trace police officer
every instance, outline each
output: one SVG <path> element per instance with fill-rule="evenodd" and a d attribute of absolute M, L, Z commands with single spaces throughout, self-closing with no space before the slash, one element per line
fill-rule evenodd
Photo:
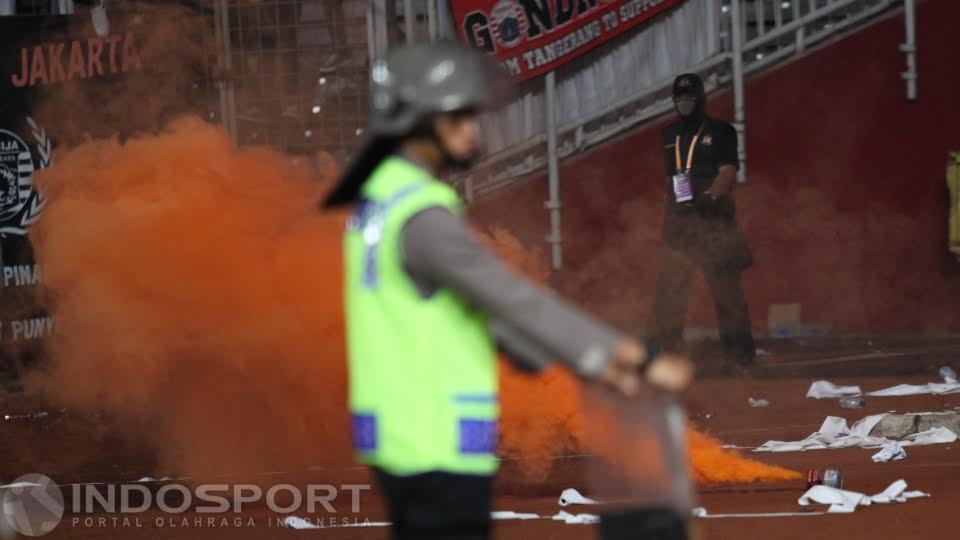
<path fill-rule="evenodd" d="M 647 332 L 648 337 L 666 349 L 678 348 L 686 318 L 689 287 L 693 270 L 700 267 L 712 293 L 724 352 L 728 360 L 740 366 L 750 364 L 755 356 L 755 346 L 751 331 L 748 307 L 741 285 L 741 274 L 752 262 L 752 256 L 736 220 L 733 192 L 739 163 L 736 131 L 730 124 L 710 117 L 705 112 L 705 93 L 702 79 L 696 74 L 682 74 L 675 79 L 672 94 L 679 119 L 661 131 L 667 182 L 667 192 L 660 266 L 656 295 Z"/>
<path fill-rule="evenodd" d="M 462 204 L 454 190 L 437 178 L 451 169 L 465 167 L 478 156 L 480 139 L 478 112 L 491 103 L 493 78 L 479 56 L 455 43 L 411 45 L 397 50 L 372 68 L 371 139 L 325 201 L 327 207 L 349 206 L 352 210 L 345 235 L 345 298 L 350 381 L 349 394 L 355 450 L 362 461 L 371 465 L 385 496 L 395 538 L 487 539 L 490 526 L 491 478 L 497 468 L 495 449 L 498 415 L 496 345 L 511 353 L 515 363 L 536 371 L 555 358 L 585 377 L 599 380 L 627 395 L 636 392 L 642 382 L 671 391 L 681 390 L 690 381 L 691 367 L 685 359 L 667 354 L 654 355 L 636 341 L 600 323 L 549 292 L 513 273 L 473 238 L 462 216 Z"/>

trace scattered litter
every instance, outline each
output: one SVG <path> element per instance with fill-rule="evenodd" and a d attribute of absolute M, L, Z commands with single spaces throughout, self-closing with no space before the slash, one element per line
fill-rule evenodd
<path fill-rule="evenodd" d="M 538 514 L 534 513 L 519 513 L 511 511 L 495 511 L 491 513 L 491 518 L 495 520 L 501 520 L 518 519 L 522 520 L 533 519 L 538 519 L 542 517 Z"/>
<path fill-rule="evenodd" d="M 944 366 L 939 369 L 939 374 L 944 380 L 948 384 L 957 383 L 957 373 L 952 367 L 948 366 Z"/>
<path fill-rule="evenodd" d="M 905 446 L 910 445 L 923 445 L 949 443 L 955 442 L 958 438 L 957 434 L 948 428 L 941 425 L 940 427 L 934 428 L 921 432 L 908 435 L 901 441 L 901 445 Z"/>
<path fill-rule="evenodd" d="M 753 450 L 757 452 L 780 452 L 857 447 L 873 448 L 882 446 L 892 441 L 886 438 L 868 435 L 873 429 L 887 414 L 886 413 L 864 417 L 849 428 L 845 419 L 832 416 L 826 418 L 818 431 L 800 441 L 768 441 Z M 901 446 L 910 446 L 949 443 L 956 441 L 959 437 L 945 426 L 906 436 L 900 442 Z"/>
<path fill-rule="evenodd" d="M 800 505 L 807 506 L 813 503 L 831 505 L 826 513 L 850 513 L 854 512 L 857 506 L 862 505 L 866 506 L 871 504 L 871 499 L 864 494 L 840 489 L 822 485 L 813 486 L 799 498 L 798 502 Z"/>
<path fill-rule="evenodd" d="M 765 399 L 755 399 L 749 396 L 748 401 L 749 406 L 755 408 L 761 408 L 769 406 L 770 402 Z"/>
<path fill-rule="evenodd" d="M 904 502 L 909 499 L 918 498 L 929 497 L 929 494 L 919 491 L 906 491 L 907 483 L 901 479 L 896 481 L 889 486 L 881 493 L 871 497 L 872 503 L 883 504 L 893 502 Z"/>
<path fill-rule="evenodd" d="M 903 384 L 867 393 L 866 395 L 878 397 L 903 396 L 918 395 L 926 394 L 941 395 L 960 393 L 960 383 L 955 382 L 937 383 L 929 383 L 925 385 L 915 385 Z"/>
<path fill-rule="evenodd" d="M 853 428 L 848 427 L 846 419 L 832 416 L 826 418 L 817 432 L 800 441 L 789 442 L 779 441 L 769 441 L 758 447 L 755 451 L 773 451 L 777 452 L 831 448 L 840 448 L 866 445 L 881 446 L 886 440 L 868 435 L 873 428 L 885 415 L 872 415 L 857 422 Z"/>
<path fill-rule="evenodd" d="M 860 396 L 844 396 L 839 399 L 839 404 L 841 408 L 852 409 L 862 408 L 865 407 L 866 403 L 865 399 Z"/>
<path fill-rule="evenodd" d="M 839 386 L 824 380 L 819 380 L 812 383 L 806 395 L 807 398 L 823 399 L 828 398 L 842 398 L 846 396 L 856 396 L 863 395 L 877 397 L 904 396 L 928 394 L 941 395 L 960 393 L 960 384 L 955 377 L 956 373 L 951 374 L 952 368 L 941 368 L 940 374 L 944 379 L 945 383 L 930 383 L 923 385 L 916 385 L 902 384 L 870 392 L 864 394 L 859 386 Z"/>
<path fill-rule="evenodd" d="M 823 380 L 819 380 L 812 383 L 806 395 L 807 398 L 821 399 L 828 398 L 838 398 L 847 395 L 856 395 L 863 394 L 859 386 L 838 386 L 828 381 Z"/>
<path fill-rule="evenodd" d="M 593 524 L 599 522 L 599 517 L 591 514 L 578 514 L 576 515 L 568 513 L 564 511 L 561 511 L 552 517 L 553 520 L 563 521 L 567 524 Z"/>
<path fill-rule="evenodd" d="M 758 356 L 768 356 L 771 354 L 770 351 L 763 349 L 760 348 L 756 349 L 755 354 Z"/>
<path fill-rule="evenodd" d="M 595 501 L 585 497 L 575 489 L 571 488 L 566 488 L 561 494 L 557 503 L 561 506 L 567 506 L 573 504 L 584 504 L 588 505 L 599 504 Z"/>
<path fill-rule="evenodd" d="M 704 507 L 699 507 L 692 510 L 693 517 L 708 519 L 727 518 L 743 518 L 766 517 L 784 517 L 807 516 L 816 516 L 825 515 L 827 512 L 781 512 L 759 513 L 741 513 L 719 514 L 710 514 Z"/>
<path fill-rule="evenodd" d="M 319 525 L 313 523 L 307 518 L 302 518 L 294 516 L 288 516 L 283 519 L 284 527 L 298 530 L 317 529 L 335 528 L 356 527 L 387 527 L 392 524 L 389 522 L 372 522 L 368 521 L 353 523 L 347 523 L 340 525 L 331 524 Z"/>
<path fill-rule="evenodd" d="M 808 469 L 806 477 L 806 488 L 808 489 L 814 485 L 824 485 L 835 488 L 842 489 L 844 476 L 842 470 L 838 468 L 828 468 L 824 469 Z"/>
<path fill-rule="evenodd" d="M 906 453 L 902 446 L 899 442 L 893 441 L 895 442 L 886 443 L 879 452 L 873 455 L 871 459 L 875 462 L 888 462 L 892 460 L 901 460 L 906 457 Z"/>
<path fill-rule="evenodd" d="M 853 513 L 858 506 L 868 506 L 872 504 L 886 504 L 894 502 L 904 502 L 909 499 L 923 497 L 929 497 L 929 494 L 918 491 L 906 492 L 907 483 L 901 479 L 889 485 L 883 492 L 870 497 L 861 493 L 833 488 L 822 485 L 813 486 L 799 498 L 798 503 L 803 506 L 807 506 L 813 503 L 830 505 L 826 513 Z"/>

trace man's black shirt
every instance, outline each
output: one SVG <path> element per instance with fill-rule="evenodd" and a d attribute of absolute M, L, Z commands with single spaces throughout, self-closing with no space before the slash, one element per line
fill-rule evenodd
<path fill-rule="evenodd" d="M 723 165 L 732 165 L 739 168 L 738 144 L 736 130 L 731 124 L 706 116 L 704 121 L 700 124 L 678 121 L 665 127 L 662 132 L 662 142 L 667 185 L 667 193 L 668 209 L 675 210 L 680 207 L 689 206 L 676 203 L 673 193 L 672 177 L 677 174 L 675 146 L 678 135 L 680 139 L 680 151 L 681 169 L 686 166 L 691 141 L 701 127 L 700 136 L 694 149 L 691 172 L 694 194 L 693 205 L 702 209 L 711 204 L 706 204 L 704 193 L 709 190 Z M 728 194 L 715 201 L 709 211 L 716 214 L 733 216 L 733 200 Z"/>

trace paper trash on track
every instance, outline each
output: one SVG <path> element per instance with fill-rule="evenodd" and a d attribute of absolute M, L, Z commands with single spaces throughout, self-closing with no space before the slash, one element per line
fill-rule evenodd
<path fill-rule="evenodd" d="M 558 501 L 560 506 L 567 506 L 573 504 L 582 504 L 589 505 L 598 504 L 597 501 L 585 497 L 576 490 L 572 488 L 566 488 L 561 494 Z"/>
<path fill-rule="evenodd" d="M 907 483 L 901 479 L 888 486 L 883 492 L 869 497 L 861 493 L 834 488 L 822 485 L 817 485 L 812 487 L 797 500 L 799 504 L 805 506 L 813 504 L 829 504 L 828 513 L 853 513 L 858 506 L 868 506 L 872 504 L 886 504 L 896 502 L 905 502 L 909 499 L 930 496 L 926 493 L 918 491 L 906 492 Z"/>
<path fill-rule="evenodd" d="M 593 524 L 599 522 L 599 517 L 591 514 L 578 514 L 574 515 L 564 511 L 561 511 L 552 517 L 553 520 L 563 521 L 567 524 Z"/>
<path fill-rule="evenodd" d="M 902 446 L 899 442 L 892 442 L 884 444 L 880 451 L 873 455 L 871 458 L 874 462 L 888 462 L 894 460 L 901 460 L 906 458 L 906 453 Z"/>
<path fill-rule="evenodd" d="M 831 449 L 854 447 L 874 448 L 883 446 L 894 441 L 886 438 L 868 435 L 873 429 L 888 413 L 867 416 L 848 428 L 846 419 L 831 416 L 826 418 L 818 431 L 799 441 L 768 441 L 753 450 L 757 452 L 780 452 Z M 909 435 L 899 441 L 901 446 L 914 446 L 955 442 L 959 437 L 949 429 L 944 427 L 939 427 L 922 432 Z"/>
<path fill-rule="evenodd" d="M 859 386 L 840 386 L 825 380 L 813 381 L 805 397 L 817 399 L 838 398 L 849 395 L 864 395 L 874 397 L 887 397 L 921 395 L 929 394 L 936 395 L 943 395 L 960 393 L 960 382 L 946 376 L 943 383 L 933 382 L 921 385 L 902 384 L 882 389 L 864 393 Z"/>
<path fill-rule="evenodd" d="M 522 520 L 533 519 L 539 519 L 541 516 L 535 513 L 521 513 L 510 511 L 494 511 L 490 513 L 493 520 L 501 520 L 518 519 Z"/>
<path fill-rule="evenodd" d="M 956 382 L 948 383 L 930 383 L 923 385 L 915 385 L 903 384 L 875 391 L 869 392 L 865 395 L 875 397 L 886 397 L 920 395 L 930 394 L 935 395 L 943 395 L 960 393 L 960 383 Z"/>
<path fill-rule="evenodd" d="M 807 398 L 821 399 L 830 398 L 837 398 L 849 395 L 858 395 L 862 393 L 860 386 L 839 386 L 825 380 L 819 380 L 812 383 L 806 395 Z"/>

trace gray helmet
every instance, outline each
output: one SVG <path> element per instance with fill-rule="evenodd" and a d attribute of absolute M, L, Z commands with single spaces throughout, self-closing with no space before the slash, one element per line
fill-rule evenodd
<path fill-rule="evenodd" d="M 388 54 L 386 59 L 375 62 L 371 71 L 371 108 L 370 130 L 372 136 L 402 136 L 408 134 L 424 120 L 435 114 L 473 108 L 484 108 L 493 104 L 499 82 L 490 63 L 481 55 L 456 42 L 443 41 L 430 44 L 425 43 L 404 46 Z"/>

